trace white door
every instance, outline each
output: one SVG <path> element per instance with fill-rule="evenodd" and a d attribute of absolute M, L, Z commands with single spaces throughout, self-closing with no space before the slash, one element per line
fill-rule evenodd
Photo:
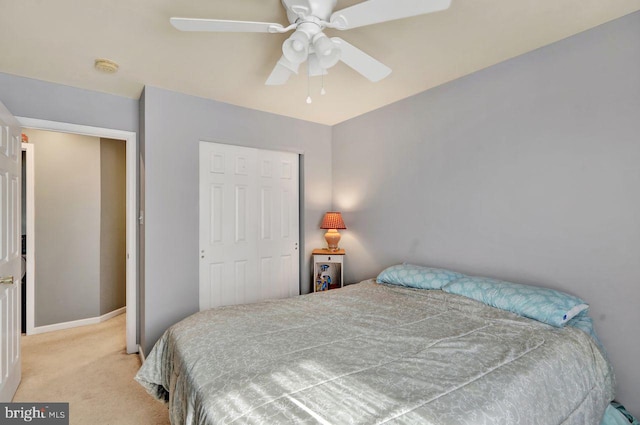
<path fill-rule="evenodd" d="M 20 241 L 21 225 L 20 207 L 21 203 L 21 132 L 19 124 L 4 106 L 0 103 L 0 258 L 0 402 L 11 402 L 20 381 L 21 373 L 20 350 L 20 323 L 21 255 L 21 245 Z"/>
<path fill-rule="evenodd" d="M 200 310 L 226 305 L 249 303 L 265 299 L 290 297 L 299 294 L 299 187 L 298 154 L 264 150 L 221 144 L 200 142 Z"/>

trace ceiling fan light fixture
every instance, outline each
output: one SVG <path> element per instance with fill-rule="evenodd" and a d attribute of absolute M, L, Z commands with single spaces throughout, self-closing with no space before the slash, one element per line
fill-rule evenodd
<path fill-rule="evenodd" d="M 341 52 L 339 47 L 328 38 L 324 33 L 320 32 L 313 37 L 313 47 L 322 68 L 327 69 L 333 67 L 340 59 Z"/>
<path fill-rule="evenodd" d="M 299 64 L 305 61 L 308 57 L 309 45 L 309 37 L 304 31 L 296 30 L 284 43 L 282 47 L 284 57 L 290 62 L 295 64 Z"/>

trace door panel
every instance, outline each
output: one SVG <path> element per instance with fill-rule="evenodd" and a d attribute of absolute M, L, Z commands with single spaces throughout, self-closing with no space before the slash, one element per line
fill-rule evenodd
<path fill-rule="evenodd" d="M 264 237 L 260 238 L 258 248 L 262 259 L 269 259 L 268 264 L 269 272 L 263 272 L 260 278 L 263 283 L 261 288 L 264 298 L 282 298 L 299 295 L 299 253 L 298 249 L 299 237 L 299 188 L 298 155 L 274 151 L 258 150 L 258 157 L 263 171 L 258 178 L 260 190 L 264 194 L 261 212 L 262 233 Z"/>
<path fill-rule="evenodd" d="M 20 274 L 21 270 L 20 247 L 21 216 L 20 218 L 21 200 L 21 161 L 17 161 L 21 140 L 20 135 L 21 131 L 18 122 L 0 102 L 0 278 L 11 278 L 5 283 L 0 283 L 0 402 L 7 402 L 11 401 L 19 383 L 21 374 L 20 345 Z"/>
<path fill-rule="evenodd" d="M 211 185 L 210 197 L 211 203 L 211 210 L 210 232 L 211 236 L 210 240 L 210 244 L 217 244 L 222 243 L 223 237 L 222 228 L 223 230 L 223 216 L 222 212 L 223 208 L 223 200 L 224 186 L 219 184 L 215 185 Z"/>
<path fill-rule="evenodd" d="M 255 302 L 263 299 L 288 297 L 299 294 L 298 207 L 298 156 L 294 154 L 220 144 L 201 142 L 200 147 L 200 310 L 226 305 Z"/>

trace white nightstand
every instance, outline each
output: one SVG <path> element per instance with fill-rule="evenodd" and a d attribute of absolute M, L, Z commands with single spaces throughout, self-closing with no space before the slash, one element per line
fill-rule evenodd
<path fill-rule="evenodd" d="M 331 251 L 327 249 L 315 249 L 313 252 L 313 279 L 312 284 L 313 288 L 313 292 L 317 292 L 325 290 L 341 288 L 344 284 L 343 276 L 345 251 L 343 248 L 336 251 Z"/>

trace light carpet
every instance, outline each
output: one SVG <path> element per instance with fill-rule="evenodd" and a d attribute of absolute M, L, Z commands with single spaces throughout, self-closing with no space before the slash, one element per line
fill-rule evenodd
<path fill-rule="evenodd" d="M 141 364 L 138 354 L 126 354 L 125 327 L 125 314 L 99 324 L 30 336 L 22 336 L 22 381 L 14 398 L 13 402 L 70 402 L 70 424 L 77 425 L 169 425 L 168 411 L 164 404 L 154 399 L 133 379 Z"/>

